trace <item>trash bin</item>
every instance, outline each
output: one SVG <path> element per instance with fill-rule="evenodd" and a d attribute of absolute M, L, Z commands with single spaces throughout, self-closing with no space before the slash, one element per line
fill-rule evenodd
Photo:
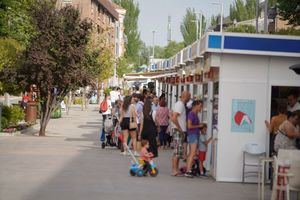
<path fill-rule="evenodd" d="M 35 102 L 28 102 L 27 105 L 25 113 L 25 121 L 31 124 L 35 124 L 36 123 L 37 115 L 37 103 Z"/>
<path fill-rule="evenodd" d="M 61 118 L 62 114 L 61 107 L 60 104 L 57 109 L 54 110 L 51 114 L 51 118 L 54 119 Z"/>

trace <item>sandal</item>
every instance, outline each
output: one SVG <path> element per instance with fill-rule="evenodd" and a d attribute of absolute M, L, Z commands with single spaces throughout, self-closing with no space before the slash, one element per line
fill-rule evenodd
<path fill-rule="evenodd" d="M 176 177 L 183 177 L 183 174 L 182 174 L 178 172 L 174 173 L 172 173 L 171 176 Z"/>

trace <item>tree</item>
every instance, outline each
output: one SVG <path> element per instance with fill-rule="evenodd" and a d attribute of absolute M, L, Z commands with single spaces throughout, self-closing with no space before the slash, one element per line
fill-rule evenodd
<path fill-rule="evenodd" d="M 19 42 L 22 46 L 27 46 L 31 38 L 34 34 L 34 29 L 31 23 L 30 14 L 30 7 L 34 4 L 34 0 L 2 0 L 0 4 L 0 37 L 9 37 L 14 39 Z"/>
<path fill-rule="evenodd" d="M 288 24 L 291 25 L 296 26 L 300 25 L 300 4 L 299 0 L 288 0 L 290 1 L 282 0 L 277 0 L 279 11 L 280 17 L 281 15 L 284 20 L 288 20 Z"/>
<path fill-rule="evenodd" d="M 166 47 L 164 49 L 164 58 L 169 58 L 174 55 L 182 49 L 184 48 L 184 43 L 182 42 L 177 43 L 176 41 L 170 41 Z"/>
<path fill-rule="evenodd" d="M 216 16 L 212 15 L 211 18 L 211 26 L 213 27 L 218 25 L 220 20 L 220 14 Z"/>
<path fill-rule="evenodd" d="M 91 30 L 91 24 L 86 21 L 81 21 L 79 11 L 69 6 L 59 10 L 55 9 L 55 4 L 50 0 L 37 0 L 37 4 L 32 8 L 32 22 L 36 30 L 36 34 L 31 41 L 24 53 L 21 65 L 15 68 L 6 68 L 2 72 L 1 77 L 15 77 L 15 81 L 19 83 L 24 88 L 32 84 L 37 84 L 41 111 L 40 127 L 39 136 L 45 136 L 45 131 L 51 114 L 61 102 L 68 92 L 76 88 L 90 84 L 92 83 L 94 69 L 90 67 L 86 67 L 87 61 L 85 60 L 86 50 Z"/>
<path fill-rule="evenodd" d="M 138 66 L 147 65 L 149 64 L 149 58 L 151 54 L 151 52 L 152 52 L 150 48 L 146 46 L 147 45 L 143 42 L 141 42 L 141 44 L 139 54 L 139 59 Z"/>
<path fill-rule="evenodd" d="M 138 3 L 135 3 L 134 0 L 114 0 L 115 3 L 126 9 L 126 14 L 124 20 L 124 25 L 125 29 L 124 32 L 127 38 L 126 49 L 125 56 L 127 60 L 131 63 L 136 64 L 138 63 L 139 50 L 141 45 L 140 36 L 140 34 L 138 30 L 138 20 L 139 14 L 140 12 Z"/>
<path fill-rule="evenodd" d="M 199 33 L 197 33 L 197 28 L 196 21 L 196 19 L 198 23 L 198 27 L 200 30 L 200 22 L 197 18 L 197 16 L 194 9 L 190 8 L 189 7 L 186 11 L 186 13 L 180 26 L 180 28 L 184 41 L 184 45 L 187 46 L 191 44 L 198 39 L 197 36 L 199 36 Z M 202 33 L 204 32 L 206 25 L 205 18 L 203 15 L 202 20 Z M 201 32 L 199 31 L 198 29 L 198 32 Z"/>
<path fill-rule="evenodd" d="M 233 4 L 230 5 L 230 17 L 231 21 L 237 20 L 236 21 L 238 22 L 247 20 L 252 19 L 254 19 L 256 15 L 256 0 L 235 0 Z"/>
<path fill-rule="evenodd" d="M 251 25 L 246 25 L 240 24 L 236 26 L 231 26 L 226 29 L 226 32 L 232 32 L 247 33 L 256 33 L 256 29 L 255 27 Z"/>

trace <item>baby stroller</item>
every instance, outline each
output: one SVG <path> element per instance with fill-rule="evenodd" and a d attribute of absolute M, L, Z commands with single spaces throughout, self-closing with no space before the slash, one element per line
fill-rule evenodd
<path fill-rule="evenodd" d="M 103 129 L 104 133 L 102 133 L 101 139 L 102 143 L 101 146 L 103 150 L 106 146 L 109 146 L 114 147 L 118 145 L 117 143 L 118 141 L 118 137 L 116 137 L 115 130 L 115 125 L 114 121 L 115 121 L 113 116 L 108 114 L 104 122 L 104 127 Z"/>

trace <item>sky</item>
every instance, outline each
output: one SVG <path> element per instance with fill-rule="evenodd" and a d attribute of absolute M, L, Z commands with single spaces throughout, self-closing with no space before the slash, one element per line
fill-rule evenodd
<path fill-rule="evenodd" d="M 140 11 L 139 22 L 138 24 L 141 35 L 141 39 L 148 45 L 152 45 L 152 31 L 155 30 L 155 45 L 165 46 L 167 43 L 167 35 L 168 15 L 172 16 L 171 17 L 171 25 L 172 33 L 171 39 L 177 41 L 183 41 L 181 34 L 180 29 L 180 24 L 186 12 L 186 8 L 194 8 L 196 12 L 202 11 L 207 20 L 213 15 L 216 15 L 220 13 L 220 6 L 210 4 L 213 2 L 217 2 L 220 0 L 136 0 L 139 4 Z M 233 0 L 221 0 L 224 4 L 224 16 L 229 15 L 229 8 Z"/>

